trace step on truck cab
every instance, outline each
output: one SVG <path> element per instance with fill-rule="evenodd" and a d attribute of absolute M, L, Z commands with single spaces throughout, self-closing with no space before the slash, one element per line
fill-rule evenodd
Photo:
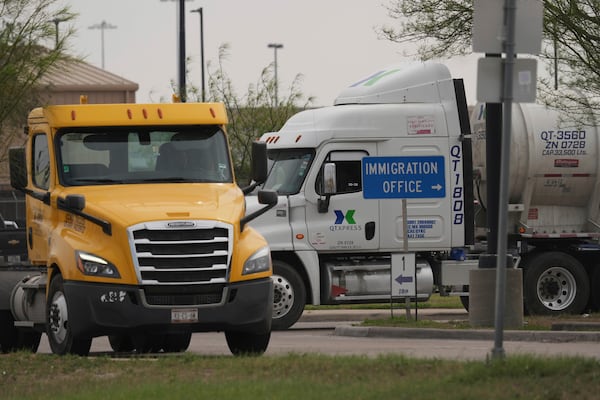
<path fill-rule="evenodd" d="M 171 104 L 85 104 L 52 106 L 34 109 L 29 115 L 27 148 L 11 150 L 11 180 L 14 187 L 26 192 L 27 243 L 31 267 L 0 273 L 1 288 L 11 288 L 10 293 L 0 293 L 4 328 L 15 330 L 15 335 L 0 344 L 4 350 L 20 346 L 35 348 L 41 332 L 46 332 L 53 353 L 88 354 L 93 337 L 107 335 L 114 351 L 184 351 L 189 345 L 192 332 L 223 331 L 233 354 L 265 352 L 269 342 L 271 329 L 272 288 L 270 251 L 265 239 L 247 224 L 250 220 L 276 203 L 275 192 L 261 191 L 259 197 L 266 206 L 259 207 L 253 215 L 245 216 L 245 197 L 235 180 L 225 128 L 227 121 L 225 107 L 219 103 L 175 103 Z M 261 182 L 266 174 L 265 146 L 256 144 L 253 149 L 256 181 Z"/>

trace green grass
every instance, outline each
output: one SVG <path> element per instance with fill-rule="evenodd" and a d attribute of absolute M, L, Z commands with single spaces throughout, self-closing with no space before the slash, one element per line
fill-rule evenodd
<path fill-rule="evenodd" d="M 208 357 L 189 354 L 151 358 L 112 359 L 107 357 L 85 358 L 21 353 L 0 356 L 0 398 L 5 399 L 75 399 L 79 400 L 112 399 L 116 400 L 155 399 L 284 399 L 288 400 L 329 399 L 425 399 L 442 398 L 446 400 L 463 399 L 596 399 L 600 388 L 600 363 L 595 360 L 579 358 L 542 358 L 527 356 L 517 356 L 491 362 L 432 360 L 420 360 L 397 356 L 384 356 L 376 358 L 293 354 L 284 356 L 243 357 L 239 358 L 230 356 Z"/>

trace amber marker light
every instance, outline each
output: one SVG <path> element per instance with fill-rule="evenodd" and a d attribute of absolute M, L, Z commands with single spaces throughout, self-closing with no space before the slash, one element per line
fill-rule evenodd
<path fill-rule="evenodd" d="M 301 240 L 303 240 L 305 236 L 303 235 L 305 234 L 299 233 L 295 235 L 296 239 Z"/>

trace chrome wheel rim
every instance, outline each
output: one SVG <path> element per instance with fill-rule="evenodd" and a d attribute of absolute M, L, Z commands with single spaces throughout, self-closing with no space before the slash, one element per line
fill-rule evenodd
<path fill-rule="evenodd" d="M 575 298 L 577 286 L 573 274 L 563 267 L 551 267 L 546 270 L 539 278 L 537 282 L 537 295 L 542 304 L 548 309 L 554 311 L 560 311 L 565 309 L 571 305 Z"/>
<path fill-rule="evenodd" d="M 289 281 L 283 277 L 279 275 L 272 275 L 272 279 L 274 288 L 273 313 L 273 318 L 281 318 L 285 316 L 291 309 L 294 301 L 294 292 L 292 287 Z"/>
<path fill-rule="evenodd" d="M 57 292 L 53 296 L 49 314 L 49 326 L 55 341 L 59 343 L 63 343 L 67 337 L 68 329 L 68 313 L 66 299 L 62 292 Z"/>

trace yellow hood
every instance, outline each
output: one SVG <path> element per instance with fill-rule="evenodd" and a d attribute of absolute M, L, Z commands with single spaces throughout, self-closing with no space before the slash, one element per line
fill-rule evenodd
<path fill-rule="evenodd" d="M 244 211 L 244 196 L 236 184 L 182 183 L 170 183 L 168 184 L 145 184 L 73 187 L 68 188 L 68 194 L 80 194 L 85 196 L 86 202 L 85 212 L 99 218 L 124 227 L 147 221 L 178 219 L 199 219 L 216 220 L 233 224 L 238 223 Z"/>

